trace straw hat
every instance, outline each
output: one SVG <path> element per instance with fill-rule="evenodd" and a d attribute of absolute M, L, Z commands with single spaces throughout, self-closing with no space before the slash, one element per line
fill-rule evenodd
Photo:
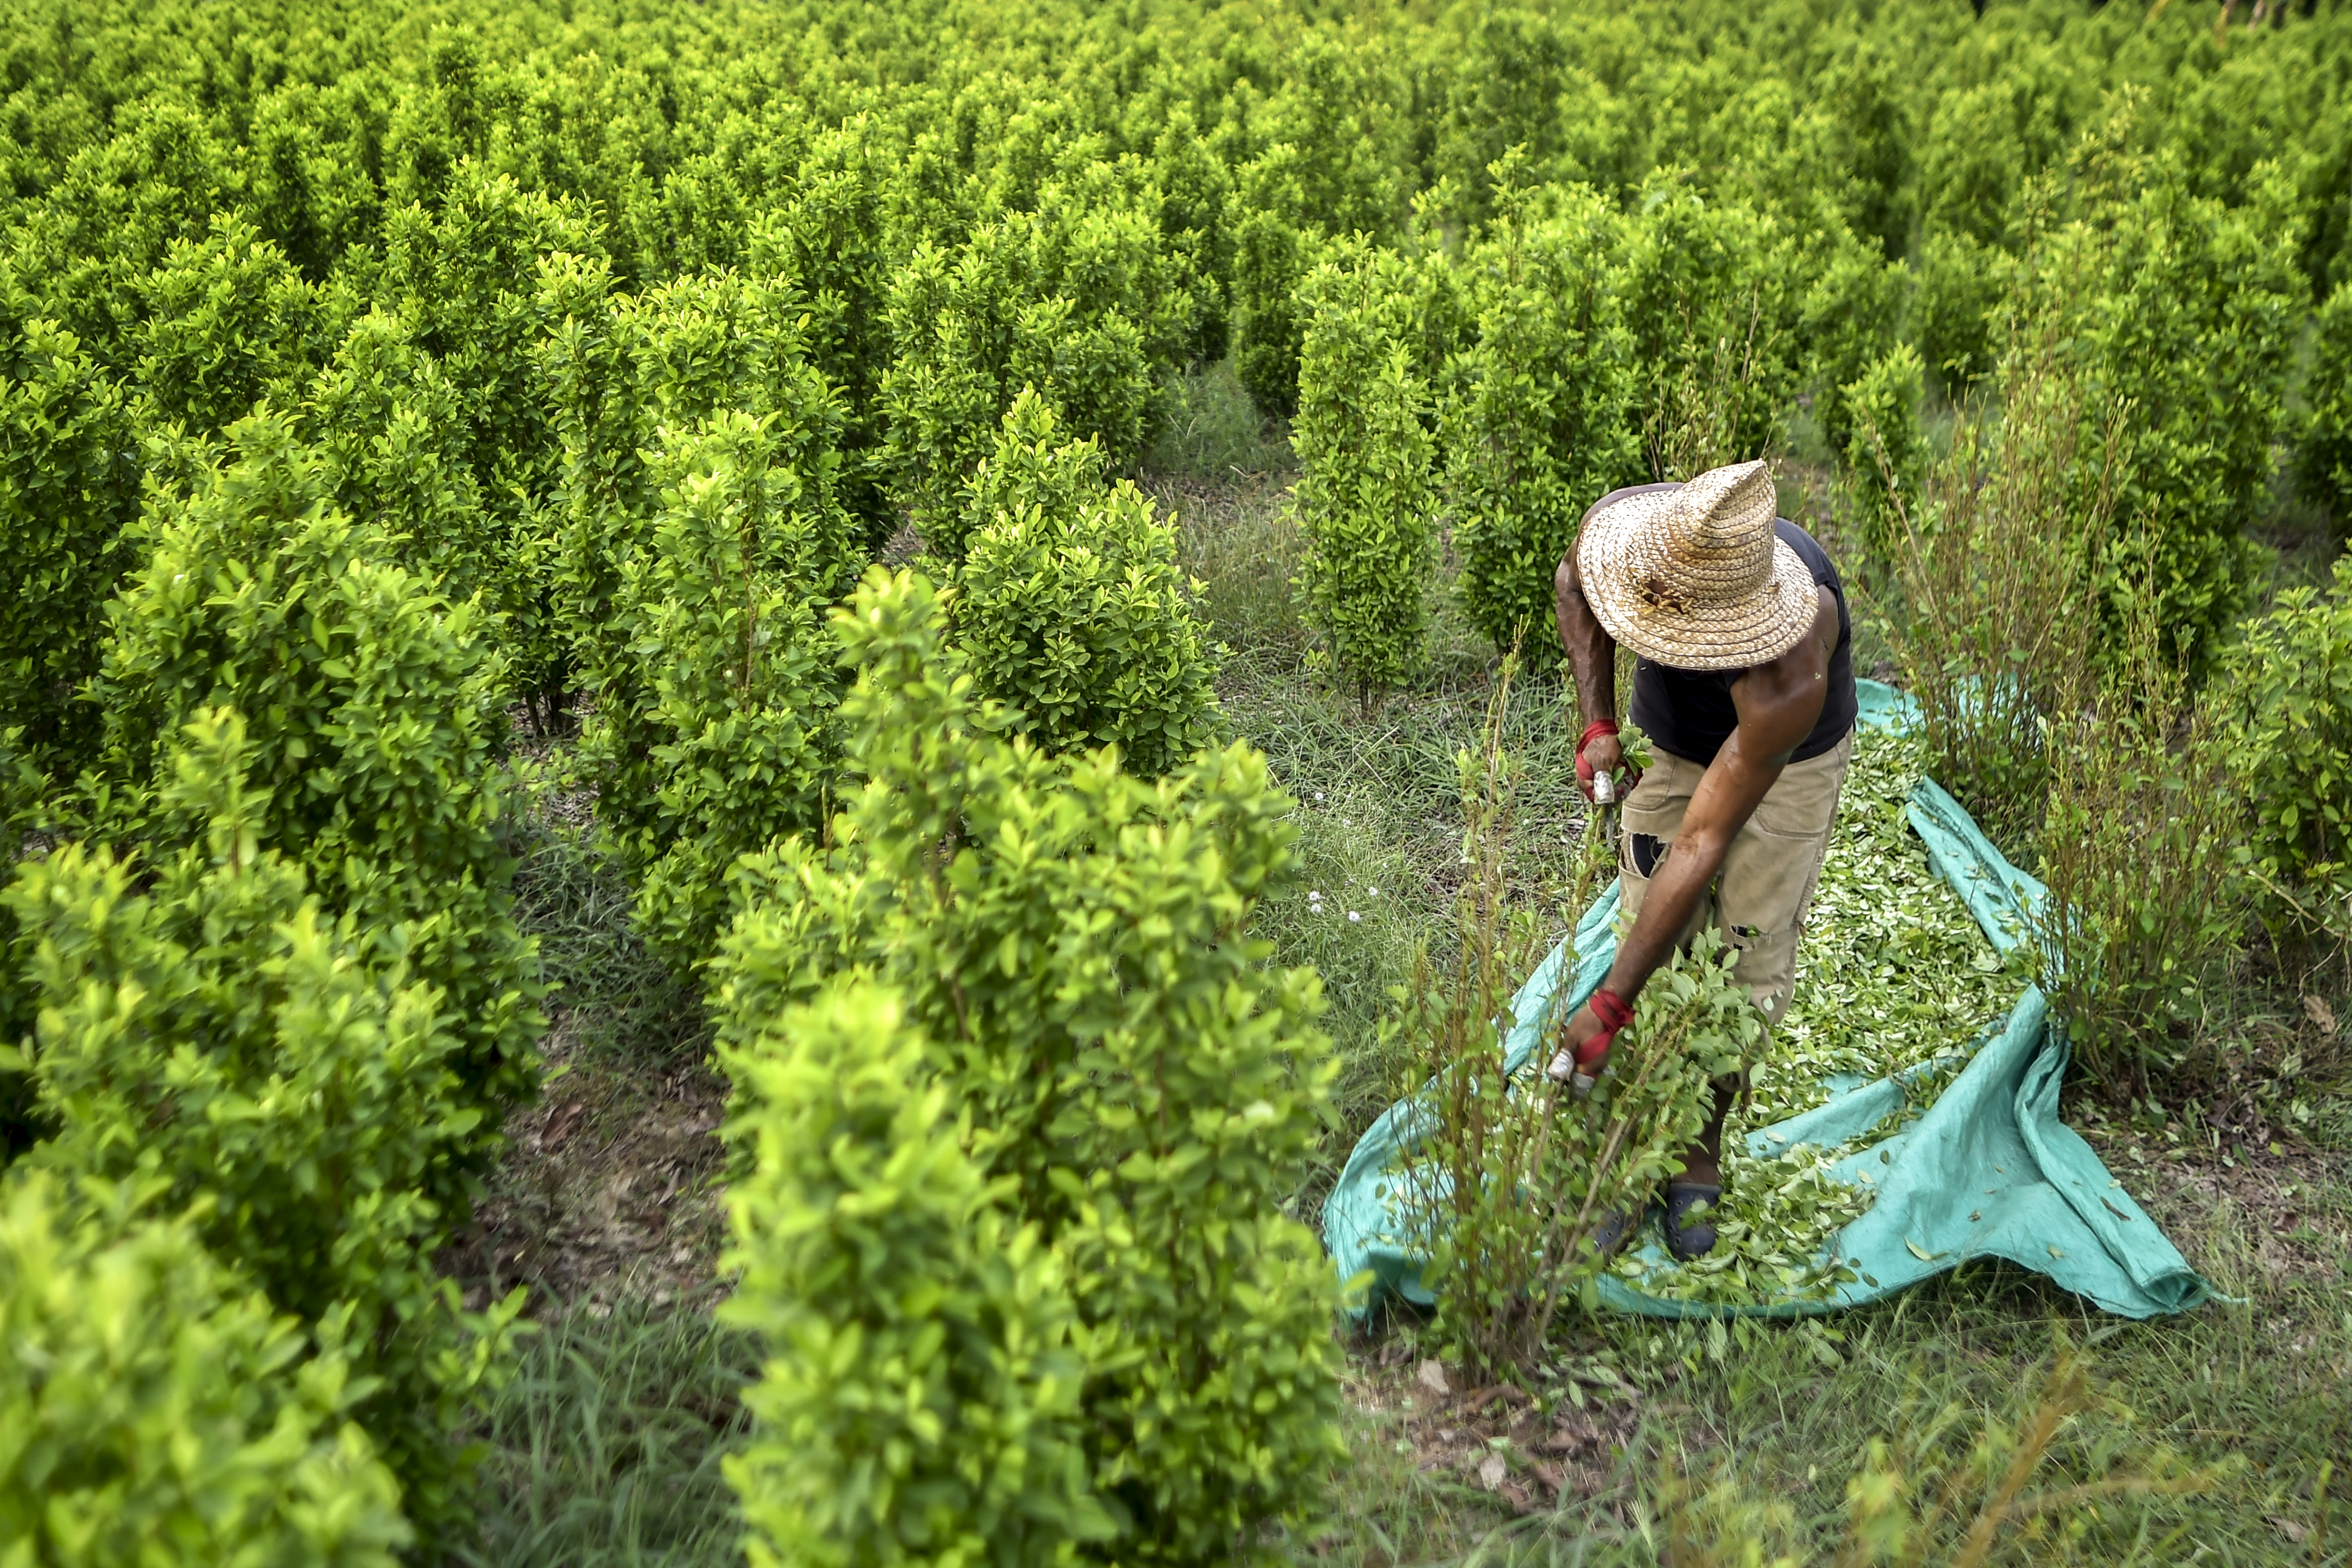
<path fill-rule="evenodd" d="M 1659 664 L 1689 671 L 1742 668 L 1770 661 L 1797 645 L 1817 619 L 1818 601 L 1812 574 L 1775 531 L 1778 496 L 1761 460 L 1709 470 L 1675 488 L 1637 491 L 1606 502 L 1585 519 L 1576 549 L 1583 593 L 1596 616 L 1616 642 Z"/>

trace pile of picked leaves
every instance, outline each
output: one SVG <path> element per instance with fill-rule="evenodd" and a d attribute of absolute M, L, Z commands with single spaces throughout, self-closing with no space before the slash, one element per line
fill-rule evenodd
<path fill-rule="evenodd" d="M 1853 1275 L 1828 1247 L 1832 1237 L 1871 1206 L 1874 1194 L 1866 1168 L 1858 1185 L 1831 1174 L 1833 1163 L 1889 1136 L 1925 1111 L 2015 1003 L 2023 979 L 2006 965 L 1956 893 L 1935 870 L 1905 811 L 1922 772 L 1922 752 L 1915 739 L 1861 730 L 1801 948 L 1794 997 L 1754 1076 L 1751 1095 L 1729 1118 L 1724 1141 L 1725 1198 L 1715 1214 L 1720 1239 L 1709 1256 L 1687 1266 L 1662 1260 L 1661 1247 L 1631 1250 L 1612 1264 L 1612 1271 L 1649 1295 L 1717 1303 L 1757 1302 L 1824 1294 Z M 1748 1132 L 1783 1121 L 1864 1082 L 1900 1074 L 1906 1089 L 1903 1105 L 1862 1136 L 1832 1149 L 1801 1143 L 1749 1154 Z"/>

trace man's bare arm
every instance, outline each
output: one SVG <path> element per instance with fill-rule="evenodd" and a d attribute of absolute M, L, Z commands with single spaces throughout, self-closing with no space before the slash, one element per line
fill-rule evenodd
<path fill-rule="evenodd" d="M 1584 724 L 1615 718 L 1615 644 L 1591 608 L 1582 592 L 1575 551 L 1571 549 L 1559 563 L 1555 575 L 1555 609 L 1558 632 L 1571 669 Z"/>

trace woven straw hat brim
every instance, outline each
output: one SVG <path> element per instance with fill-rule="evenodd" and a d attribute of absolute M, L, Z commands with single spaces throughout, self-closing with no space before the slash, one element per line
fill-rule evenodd
<path fill-rule="evenodd" d="M 1678 491 L 1659 489 L 1625 496 L 1589 516 L 1577 542 L 1580 575 L 1586 599 L 1604 627 L 1618 643 L 1661 665 L 1696 672 L 1743 668 L 1769 662 L 1797 646 L 1815 622 L 1820 605 L 1812 575 L 1789 543 L 1774 536 L 1771 573 L 1761 590 L 1729 602 L 1685 607 L 1653 605 L 1641 589 L 1644 571 L 1640 546 L 1661 534 L 1665 515 L 1679 503 Z M 1676 584 L 1703 586 L 1711 563 L 1700 558 L 1676 563 Z"/>

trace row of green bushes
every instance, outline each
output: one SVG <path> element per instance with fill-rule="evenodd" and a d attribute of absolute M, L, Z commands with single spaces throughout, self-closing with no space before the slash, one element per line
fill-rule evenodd
<path fill-rule="evenodd" d="M 836 4 L 683 14 L 399 11 L 291 0 L 228 26 L 199 7 L 62 33 L 22 16 L 0 137 L 0 352 L 12 370 L 0 436 L 0 563 L 72 612 L 0 621 L 0 720 L 65 773 L 88 763 L 91 717 L 70 699 L 97 659 L 97 609 L 137 554 L 120 542 L 173 437 L 210 438 L 267 395 L 334 454 L 340 501 L 409 541 L 410 562 L 494 611 L 512 689 L 547 721 L 593 674 L 571 622 L 607 624 L 603 538 L 659 424 L 726 405 L 758 414 L 761 341 L 793 319 L 810 369 L 839 399 L 835 497 L 869 550 L 900 516 L 952 537 L 963 489 L 1024 385 L 1119 471 L 1145 449 L 1168 373 L 1231 348 L 1264 408 L 1291 414 L 1325 268 L 1358 268 L 1365 242 L 1423 263 L 1412 332 L 1442 483 L 1471 556 L 1474 618 L 1500 640 L 1543 607 L 1517 568 L 1558 554 L 1563 483 L 1627 479 L 1766 443 L 1790 395 L 1806 393 L 1832 450 L 1856 454 L 1849 390 L 1916 345 L 1925 375 L 1959 386 L 1991 368 L 2021 280 L 2076 222 L 2092 250 L 2061 268 L 2086 338 L 2130 366 L 2172 456 L 2140 465 L 2188 500 L 2146 568 L 2198 638 L 2223 624 L 2243 567 L 2212 522 L 2244 501 L 2266 405 L 2196 465 L 2202 428 L 2157 368 L 2197 364 L 2220 312 L 2261 317 L 2346 282 L 2341 18 L 2333 11 L 2247 34 L 2048 3 L 1991 8 L 1982 19 L 1921 0 L 1848 14 L 1715 4 L 1635 15 L 1560 6 L 1346 26 L 1210 6 L 1092 18 L 1055 6 L 917 16 Z M 2318 356 L 2306 479 L 2333 505 L 2341 461 L 2341 353 Z M 731 294 L 702 330 L 657 352 L 626 302 L 693 310 L 676 291 Z M 2227 378 L 2262 394 L 2274 368 L 2273 333 L 2251 320 Z M 1393 421 L 1349 393 L 1301 424 Z M 581 472 L 569 437 L 585 434 L 622 471 Z M 1307 372 L 1307 403 L 1333 397 L 1328 365 Z"/>
<path fill-rule="evenodd" d="M 534 1079 L 538 967 L 509 910 L 505 715 L 585 716 L 580 759 L 649 939 L 708 984 L 738 1095 L 740 1311 L 769 1336 L 763 1440 L 737 1468 L 757 1551 L 782 1556 L 1202 1560 L 1269 1550 L 1330 1457 L 1329 1281 L 1303 1229 L 1279 1215 L 1328 1099 L 1311 977 L 1266 972 L 1247 929 L 1286 862 L 1285 805 L 1250 753 L 1216 751 L 1210 658 L 1165 521 L 1128 484 L 1172 370 L 1227 354 L 1265 412 L 1297 416 L 1315 596 L 1338 667 L 1370 686 L 1409 672 L 1435 510 L 1453 510 L 1477 623 L 1500 643 L 1529 627 L 1580 506 L 1605 485 L 1764 444 L 1800 394 L 1849 465 L 1902 453 L 1923 376 L 1959 390 L 2002 358 L 2011 321 L 2066 321 L 2077 370 L 2138 412 L 2105 616 L 2158 594 L 2175 653 L 2206 649 L 2245 583 L 2236 529 L 2278 425 L 2277 379 L 2301 305 L 2347 280 L 2338 13 L 2217 41 L 2189 17 L 1904 1 L 1834 17 L 1789 3 L 1321 20 L 1280 8 L 860 5 L 471 11 L 288 2 L 11 15 L 0 74 L 0 572 L 31 587 L 0 609 L 0 723 L 16 858 L 0 986 L 0 1307 L 21 1347 L 0 1394 L 28 1445 L 0 1471 L 0 1509 L 45 1562 L 139 1539 L 189 1558 L 439 1551 L 467 1515 L 466 1404 L 501 1374 L 516 1300 L 468 1313 L 433 1268 Z M 2323 311 L 2305 479 L 2336 483 L 2352 310 Z M 935 581 L 863 575 L 909 521 Z M 201 1429 L 211 1469 L 170 1459 Z"/>
<path fill-rule="evenodd" d="M 402 543 L 335 508 L 333 458 L 267 410 L 230 427 L 224 458 L 191 470 L 184 497 L 155 499 L 148 562 L 111 605 L 100 668 L 79 697 L 101 716 L 95 762 L 67 792 L 31 773 L 12 815 L 57 843 L 21 865 L 6 903 L 14 982 L 0 1001 L 23 1047 L 0 1057 L 13 1183 L 45 1172 L 137 1194 L 51 1215 L 80 1248 L 134 1247 L 155 1226 L 184 1227 L 314 1347 L 284 1375 L 349 1379 L 332 1408 L 371 1496 L 398 1498 L 410 1523 L 436 1540 L 467 1516 L 467 1451 L 452 1441 L 472 1398 L 501 1374 L 520 1292 L 488 1313 L 464 1312 L 431 1259 L 467 1217 L 509 1107 L 533 1093 L 538 965 L 509 915 L 502 669 L 478 596 L 457 605 L 397 562 Z M 640 465 L 642 489 L 596 538 L 642 541 L 617 563 L 583 748 L 607 838 L 638 877 L 640 925 L 683 973 L 709 960 L 745 890 L 741 857 L 809 837 L 879 769 L 883 735 L 909 736 L 929 718 L 846 705 L 828 612 L 843 580 L 835 416 L 820 383 L 813 402 L 667 426 Z M 967 557 L 926 613 L 994 696 L 978 724 L 995 755 L 1052 797 L 1059 752 L 1123 739 L 1144 776 L 1175 769 L 1214 732 L 1205 650 L 1174 572 L 1172 534 L 1131 487 L 1107 485 L 1094 444 L 1061 440 L 1050 408 L 1024 394 L 971 489 Z M 101 1474 L 125 1427 L 38 1405 L 32 1412 Z M 1154 795 L 1108 751 L 1090 761 L 1098 785 Z M 37 1468 L 15 1477 L 27 1500 L 55 1488 Z M 121 1412 L 139 1430 L 172 1419 L 163 1407 Z M 1252 808 L 1268 832 L 1276 812 L 1260 774 Z M 247 1522 L 263 1534 L 286 1521 L 265 1509 Z"/>
<path fill-rule="evenodd" d="M 1108 749 L 1054 760 L 1003 734 L 1005 716 L 977 696 L 940 595 L 919 575 L 875 572 L 832 626 L 857 675 L 841 712 L 861 782 L 828 852 L 794 839 L 739 864 L 736 878 L 759 888 L 720 948 L 712 998 L 751 1173 L 730 1190 L 742 1282 L 726 1311 L 763 1333 L 772 1359 L 750 1399 L 765 1432 L 732 1466 L 758 1562 L 1000 1560 L 1194 1563 L 1279 1554 L 1265 1528 L 1307 1513 L 1338 1449 L 1334 1279 L 1310 1231 L 1280 1212 L 1324 1126 L 1332 1073 L 1313 973 L 1270 970 L 1248 932 L 1254 909 L 1283 878 L 1294 829 L 1261 757 L 1247 748 L 1206 749 L 1159 783 L 1136 777 Z"/>
<path fill-rule="evenodd" d="M 1305 282 L 1298 505 L 1312 552 L 1306 585 L 1328 656 L 1365 688 L 1398 683 L 1422 657 L 1433 542 L 1442 520 L 1453 530 L 1463 611 L 1499 647 L 1549 648 L 1550 578 L 1591 501 L 1616 486 L 1677 477 L 1772 447 L 1781 411 L 1799 387 L 1817 386 L 1811 413 L 1844 470 L 1862 560 L 1885 559 L 1918 500 L 1925 372 L 1918 349 L 1855 324 L 1916 314 L 1916 289 L 1903 269 L 1838 252 L 1844 232 L 1796 246 L 1766 211 L 1714 205 L 1669 184 L 1629 215 L 1577 188 L 1517 196 L 1458 247 L 1340 251 Z M 2095 615 L 2110 639 L 2143 599 L 2163 632 L 2165 653 L 2202 672 L 2250 597 L 2258 561 L 2245 527 L 2267 504 L 2277 444 L 2293 435 L 2320 490 L 2343 444 L 2348 293 L 2321 312 L 2313 405 L 2299 432 L 2288 429 L 2287 379 L 2305 314 L 2294 195 L 2276 163 L 2263 165 L 2243 209 L 2200 196 L 2179 161 L 2130 151 L 2140 106 L 2128 98 L 2084 132 L 2056 181 L 2038 189 L 2036 234 L 2019 258 L 1989 258 L 1988 331 L 2063 343 L 2069 374 L 2095 385 L 2063 499 L 2077 516 L 2105 496 L 2118 525 L 2095 541 Z"/>
<path fill-rule="evenodd" d="M 500 668 L 477 603 L 456 604 L 397 562 L 394 541 L 334 506 L 328 459 L 266 414 L 232 426 L 233 455 L 152 500 L 142 564 L 109 605 L 100 665 L 84 695 L 98 722 L 94 762 L 69 790 L 18 776 L 9 820 L 54 846 L 19 863 L 0 921 L 10 963 L 0 991 L 0 1119 L 10 1235 L 0 1251 L 0 1304 L 11 1321 L 7 1463 L 0 1468 L 0 1507 L 40 1561 L 130 1561 L 163 1544 L 186 1562 L 312 1555 L 373 1563 L 467 1516 L 468 1456 L 452 1435 L 502 1367 L 520 1296 L 470 1312 L 434 1267 L 501 1145 L 505 1109 L 534 1088 L 540 986 L 535 952 L 509 913 Z"/>

